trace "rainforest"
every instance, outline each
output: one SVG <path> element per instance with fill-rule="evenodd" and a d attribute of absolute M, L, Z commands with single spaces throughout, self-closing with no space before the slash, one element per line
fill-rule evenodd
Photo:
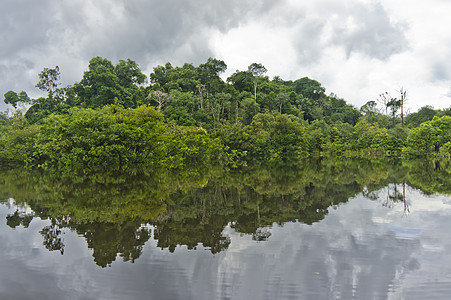
<path fill-rule="evenodd" d="M 26 91 L 5 93 L 4 102 L 16 108 L 13 114 L 1 113 L 0 118 L 0 164 L 6 166 L 26 166 L 32 168 L 52 169 L 64 172 L 111 172 L 142 173 L 157 167 L 175 169 L 192 165 L 205 165 L 218 164 L 227 168 L 241 168 L 256 164 L 273 163 L 296 165 L 309 158 L 368 158 L 395 157 L 403 160 L 426 159 L 449 161 L 451 148 L 451 108 L 439 110 L 426 106 L 414 113 L 406 114 L 407 98 L 406 90 L 401 90 L 397 98 L 384 92 L 358 109 L 334 94 L 327 95 L 324 87 L 317 81 L 307 77 L 287 81 L 277 76 L 271 79 L 265 76 L 267 70 L 262 64 L 253 63 L 244 71 L 236 71 L 225 80 L 220 77 L 228 67 L 224 61 L 212 58 L 197 66 L 187 63 L 180 67 L 168 63 L 155 67 L 148 78 L 133 60 L 120 60 L 116 65 L 104 58 L 96 57 L 91 59 L 82 79 L 72 85 L 60 87 L 60 68 L 45 68 L 38 76 L 36 87 L 46 93 L 45 97 L 31 99 Z"/>
<path fill-rule="evenodd" d="M 0 264 L 0 298 L 11 299 L 400 299 L 423 299 L 433 295 L 442 300 L 451 293 L 450 272 L 446 262 L 451 260 L 449 224 L 451 213 L 451 109 L 435 109 L 427 105 L 410 114 L 407 90 L 401 89 L 394 97 L 385 91 L 358 108 L 326 90 L 318 81 L 305 77 L 296 80 L 270 79 L 264 66 L 258 62 L 225 78 L 226 63 L 213 57 L 198 66 L 187 63 L 180 67 L 167 63 L 146 76 L 131 59 L 114 62 L 95 56 L 79 82 L 62 87 L 59 67 L 45 68 L 37 76 L 36 88 L 45 96 L 32 98 L 29 91 L 7 91 L 3 101 L 15 109 L 0 114 Z"/>

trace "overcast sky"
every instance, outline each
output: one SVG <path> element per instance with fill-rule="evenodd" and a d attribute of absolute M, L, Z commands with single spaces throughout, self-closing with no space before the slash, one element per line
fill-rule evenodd
<path fill-rule="evenodd" d="M 317 0 L 313 1 L 299 0 L 167 0 L 163 1 L 153 0 L 1 0 L 0 8 L 0 96 L 9 90 L 19 91 L 24 90 L 32 97 L 40 95 L 36 87 L 38 73 L 45 67 L 60 67 L 63 86 L 80 80 L 92 57 L 101 56 L 114 61 L 130 58 L 139 64 L 147 77 L 156 65 L 168 62 L 180 66 L 187 61 L 196 65 L 212 57 L 224 60 L 228 66 L 226 76 L 237 70 L 245 70 L 253 62 L 263 63 L 270 77 L 277 75 L 289 81 L 307 76 L 321 82 L 328 94 L 333 93 L 358 107 L 386 91 L 396 98 L 401 87 L 408 91 L 407 107 L 413 112 L 426 104 L 439 108 L 451 107 L 451 23 L 449 15 L 451 2 L 446 0 L 412 1 L 392 0 Z M 4 110 L 7 106 L 1 100 L 0 109 Z"/>

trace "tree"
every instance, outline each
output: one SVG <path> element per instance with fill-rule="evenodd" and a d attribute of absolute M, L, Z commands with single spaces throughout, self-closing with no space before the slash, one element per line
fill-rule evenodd
<path fill-rule="evenodd" d="M 401 100 L 396 99 L 398 98 L 393 98 L 385 105 L 391 109 L 391 113 L 393 122 L 393 128 L 395 125 L 396 114 L 399 109 L 401 106 Z"/>
<path fill-rule="evenodd" d="M 118 79 L 119 89 L 118 103 L 124 106 L 129 107 L 136 107 L 146 99 L 146 94 L 143 89 L 138 86 L 142 84 L 146 81 L 146 77 L 141 71 L 137 63 L 129 59 L 125 60 L 127 61 L 122 60 L 116 65 L 114 71 Z"/>
<path fill-rule="evenodd" d="M 103 106 L 109 104 L 113 104 L 115 98 L 119 98 L 120 92 L 119 80 L 115 73 L 115 68 L 110 60 L 99 57 L 92 58 L 89 63 L 89 70 L 85 72 L 81 81 L 76 86 L 76 91 L 81 101 L 83 106 L 94 108 Z"/>
<path fill-rule="evenodd" d="M 366 119 L 362 119 L 354 126 L 355 132 L 355 136 L 354 147 L 356 147 L 356 150 L 368 150 L 385 151 L 386 147 L 388 134 L 388 130 L 384 128 L 380 128 L 377 123 L 369 123 Z"/>
<path fill-rule="evenodd" d="M 145 76 L 140 70 L 137 64 L 129 59 L 125 61 L 122 60 L 115 66 L 107 59 L 96 57 L 89 61 L 89 70 L 84 73 L 83 78 L 79 83 L 75 85 L 75 90 L 79 98 L 81 105 L 92 108 L 100 107 L 105 105 L 117 103 L 125 107 L 136 107 L 142 101 L 144 101 L 146 94 L 141 91 L 137 85 L 145 82 Z"/>
<path fill-rule="evenodd" d="M 377 101 L 381 103 L 385 109 L 385 114 L 388 115 L 388 107 L 389 107 L 388 103 L 392 101 L 393 97 L 392 99 L 391 95 L 387 92 L 380 94 L 378 99 Z"/>
<path fill-rule="evenodd" d="M 318 102 L 324 110 L 325 115 L 326 119 L 328 119 L 333 122 L 345 122 L 355 126 L 361 114 L 358 109 L 351 105 L 346 103 L 344 99 L 339 98 L 335 95 L 331 93 L 331 96 L 323 97 L 319 98 Z"/>
<path fill-rule="evenodd" d="M 215 124 L 220 122 L 220 118 L 224 111 L 224 107 L 228 104 L 229 104 L 231 97 L 231 95 L 227 93 L 218 93 L 213 97 L 210 105 L 209 105 L 211 113 L 212 113 L 214 122 Z"/>
<path fill-rule="evenodd" d="M 16 109 L 17 109 L 17 105 L 21 103 L 28 103 L 30 102 L 30 98 L 28 97 L 27 93 L 23 91 L 18 94 L 16 92 L 12 91 L 9 91 L 4 94 L 4 101 L 6 104 L 10 104 Z"/>
<path fill-rule="evenodd" d="M 253 63 L 248 67 L 248 71 L 252 76 L 254 78 L 252 78 L 254 86 L 254 99 L 256 102 L 256 96 L 258 80 L 261 77 L 267 72 L 267 69 L 260 63 Z"/>
<path fill-rule="evenodd" d="M 306 134 L 306 129 L 303 125 L 292 118 L 288 115 L 283 114 L 277 115 L 269 131 L 269 143 L 268 148 L 270 156 L 270 160 L 272 159 L 286 161 L 294 161 L 304 157 L 308 146 L 308 142 Z"/>
<path fill-rule="evenodd" d="M 276 100 L 279 106 L 279 112 L 281 115 L 282 111 L 282 106 L 287 103 L 289 102 L 289 97 L 288 93 L 282 92 L 278 94 Z"/>
<path fill-rule="evenodd" d="M 293 82 L 293 86 L 297 94 L 301 94 L 303 97 L 308 98 L 313 100 L 317 100 L 323 96 L 324 96 L 325 90 L 318 81 L 314 80 L 311 79 L 307 77 L 303 77 L 303 78 L 297 80 Z"/>
<path fill-rule="evenodd" d="M 371 116 L 378 111 L 377 110 L 377 103 L 373 100 L 366 102 L 365 104 L 361 106 L 360 110 L 364 115 L 368 115 L 367 114 Z"/>
<path fill-rule="evenodd" d="M 58 81 L 60 78 L 60 71 L 58 66 L 57 65 L 54 69 L 44 68 L 44 70 L 39 73 L 39 81 L 36 85 L 39 89 L 43 91 L 47 91 L 49 94 L 53 93 L 59 84 Z"/>
<path fill-rule="evenodd" d="M 224 83 L 220 77 L 220 75 L 228 68 L 224 61 L 209 57 L 207 62 L 198 66 L 197 71 L 201 84 L 205 85 L 210 93 L 215 93 L 219 91 L 221 87 Z M 208 99 L 208 94 L 207 97 Z"/>
<path fill-rule="evenodd" d="M 251 92 L 253 88 L 253 77 L 251 73 L 250 72 L 242 71 L 237 71 L 227 78 L 227 82 L 233 85 L 233 86 L 237 91 L 242 92 L 244 91 Z"/>
<path fill-rule="evenodd" d="M 172 65 L 168 62 L 163 66 L 159 65 L 159 66 L 153 68 L 154 72 L 150 74 L 150 82 L 153 86 L 157 86 L 159 88 L 165 88 L 165 86 L 170 80 L 170 73 L 171 73 L 173 69 Z"/>
<path fill-rule="evenodd" d="M 406 124 L 410 127 L 418 127 L 421 123 L 432 120 L 434 116 L 438 115 L 438 111 L 434 110 L 434 108 L 430 106 L 424 106 L 417 111 L 419 112 L 412 113 L 407 116 L 406 117 Z"/>
<path fill-rule="evenodd" d="M 438 153 L 447 151 L 449 156 L 450 155 L 448 146 L 451 146 L 451 116 L 437 117 L 436 115 L 433 120 L 422 123 L 419 127 L 413 129 L 408 132 L 407 141 L 407 147 L 403 149 L 403 155 L 409 157 L 425 157 L 433 155 L 440 155 Z"/>
<path fill-rule="evenodd" d="M 394 98 L 387 92 L 385 92 L 379 95 L 379 99 L 377 101 L 381 103 L 382 103 L 385 108 L 385 114 L 388 115 L 388 109 L 390 109 L 390 114 L 392 118 L 393 126 L 394 128 L 395 124 L 396 114 L 399 109 L 402 105 L 402 101 L 405 100 L 406 94 L 401 88 L 401 96 L 405 98 L 401 99 Z"/>
<path fill-rule="evenodd" d="M 240 106 L 242 110 L 242 115 L 244 124 L 250 124 L 254 116 L 258 113 L 259 107 L 259 105 L 254 99 L 250 98 L 245 98 L 241 101 Z"/>
<path fill-rule="evenodd" d="M 142 84 L 146 81 L 146 76 L 142 73 L 137 63 L 129 59 L 125 60 L 120 60 L 118 64 L 115 67 L 115 73 L 119 80 L 120 85 L 124 87 L 130 87 L 137 84 Z"/>
<path fill-rule="evenodd" d="M 400 103 L 401 111 L 402 127 L 404 127 L 404 104 L 406 103 L 407 99 L 407 91 L 402 88 L 400 90 Z"/>
<path fill-rule="evenodd" d="M 19 103 L 19 98 L 16 92 L 12 91 L 9 91 L 4 94 L 4 102 L 7 104 L 11 104 L 16 110 L 17 106 L 18 101 Z"/>
<path fill-rule="evenodd" d="M 207 62 L 203 64 L 200 64 L 198 68 L 200 69 L 202 75 L 203 75 L 210 79 L 219 77 L 219 75 L 223 73 L 227 68 L 227 66 L 224 61 L 213 58 L 209 57 L 211 58 L 208 58 Z"/>
<path fill-rule="evenodd" d="M 158 105 L 157 105 L 156 109 L 160 111 L 165 104 L 171 99 L 171 96 L 169 94 L 159 91 L 151 91 L 148 96 L 148 98 L 156 102 L 157 102 Z"/>
<path fill-rule="evenodd" d="M 7 124 L 8 122 L 8 112 L 6 111 L 4 112 L 0 112 L 0 127 Z"/>

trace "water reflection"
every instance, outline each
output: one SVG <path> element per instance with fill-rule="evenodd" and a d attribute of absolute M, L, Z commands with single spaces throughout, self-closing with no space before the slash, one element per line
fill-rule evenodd
<path fill-rule="evenodd" d="M 33 262 L 33 257 L 40 257 L 39 267 L 27 267 L 32 275 L 56 261 L 60 265 L 75 264 L 64 268 L 75 269 L 100 286 L 100 275 L 87 262 L 78 264 L 91 254 L 97 266 L 110 266 L 113 281 L 126 280 L 126 290 L 117 290 L 114 286 L 107 291 L 96 286 L 100 294 L 92 298 L 114 299 L 127 298 L 145 299 L 150 286 L 160 286 L 155 298 L 190 298 L 279 299 L 285 298 L 320 299 L 355 299 L 388 298 L 409 295 L 418 285 L 437 286 L 417 274 L 432 275 L 441 286 L 439 298 L 451 290 L 450 270 L 436 257 L 444 257 L 443 262 L 450 262 L 451 238 L 442 229 L 450 225 L 451 198 L 435 193 L 450 193 L 449 168 L 425 164 L 396 165 L 377 162 L 340 162 L 324 161 L 282 168 L 270 167 L 242 171 L 224 172 L 218 169 L 181 171 L 171 174 L 164 170 L 133 177 L 92 175 L 61 178 L 54 174 L 44 174 L 21 170 L 4 171 L 0 175 L 0 198 L 5 200 L 0 212 L 6 222 L 0 231 L 5 242 L 0 248 L 5 257 L 0 262 L 7 267 L 11 259 L 19 266 Z M 124 279 L 130 276 L 149 280 L 138 285 Z M 125 264 L 114 264 L 118 257 L 125 261 L 135 262 L 133 270 Z M 74 279 L 61 279 L 66 294 Z M 49 261 L 40 249 L 59 255 Z M 0 284 L 0 296 L 5 296 L 5 286 Z M 18 276 L 28 276 L 16 266 Z M 91 298 L 78 293 L 76 298 Z M 433 267 L 442 267 L 438 274 Z M 6 276 L 0 272 L 1 282 Z M 441 183 L 430 186 L 431 181 Z M 86 243 L 75 242 L 82 238 Z M 14 234 L 21 238 L 13 239 Z"/>
<path fill-rule="evenodd" d="M 65 246 L 62 237 L 62 228 L 69 228 L 85 238 L 89 248 L 93 250 L 94 261 L 101 267 L 111 265 L 119 253 L 123 260 L 133 262 L 140 257 L 144 245 L 151 235 L 148 224 L 155 227 L 154 236 L 158 247 L 172 252 L 180 245 L 185 245 L 189 249 L 195 249 L 200 243 L 214 254 L 227 249 L 230 244 L 230 238 L 222 232 L 228 224 L 237 232 L 250 235 L 254 241 L 265 241 L 271 236 L 270 225 L 298 221 L 309 225 L 324 219 L 330 206 L 336 206 L 361 193 L 369 199 L 379 201 L 382 205 L 390 208 L 399 203 L 403 203 L 405 214 L 411 211 L 406 200 L 406 184 L 418 187 L 428 186 L 427 193 L 450 191 L 449 173 L 433 165 L 416 164 L 404 165 L 364 161 L 324 161 L 307 163 L 297 166 L 256 168 L 244 171 L 223 172 L 219 169 L 179 171 L 171 174 L 164 170 L 157 170 L 153 173 L 130 177 L 117 174 L 94 174 L 61 178 L 56 175 L 22 170 L 5 171 L 0 175 L 2 199 L 14 198 L 16 205 L 28 205 L 31 209 L 27 212 L 17 210 L 6 217 L 8 226 L 12 228 L 19 226 L 28 227 L 33 218 L 48 219 L 52 222 L 40 230 L 45 248 L 63 254 Z M 442 183 L 432 187 L 430 181 Z"/>

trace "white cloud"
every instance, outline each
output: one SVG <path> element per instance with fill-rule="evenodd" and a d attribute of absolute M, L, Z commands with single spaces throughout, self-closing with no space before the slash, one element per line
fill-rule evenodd
<path fill-rule="evenodd" d="M 255 62 L 264 64 L 268 71 L 268 76 L 282 75 L 286 76 L 294 72 L 294 64 L 286 57 L 295 57 L 295 51 L 290 42 L 290 37 L 289 33 L 263 25 L 258 22 L 253 21 L 245 26 L 234 29 L 225 34 L 219 33 L 214 34 L 210 41 L 211 47 L 214 53 L 228 64 L 228 74 L 235 72 L 237 70 L 246 70 L 249 65 Z"/>

